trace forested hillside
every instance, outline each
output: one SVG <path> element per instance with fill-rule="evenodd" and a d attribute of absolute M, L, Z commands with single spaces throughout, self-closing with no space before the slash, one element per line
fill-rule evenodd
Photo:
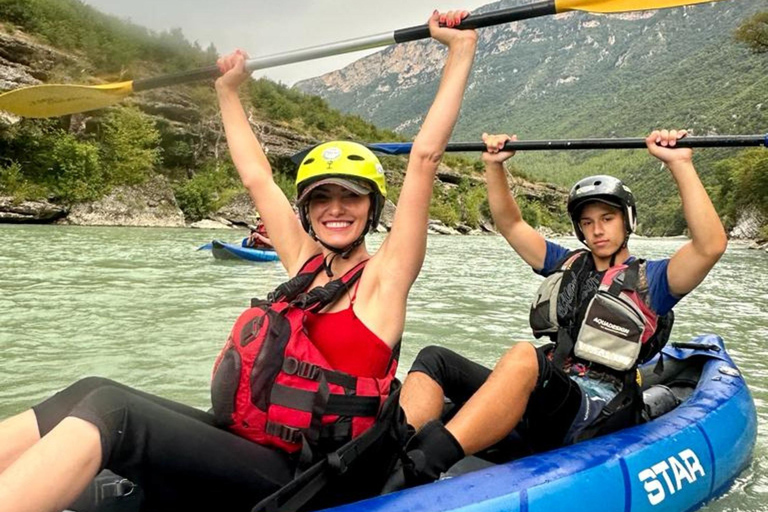
<path fill-rule="evenodd" d="M 574 12 L 481 30 L 476 64 L 455 139 L 474 140 L 484 131 L 517 133 L 521 139 L 642 136 L 654 127 L 685 127 L 700 135 L 762 133 L 768 128 L 768 54 L 759 51 L 760 34 L 765 34 L 765 18 L 758 18 L 738 41 L 733 32 L 766 7 L 765 1 L 734 0 L 667 10 L 605 16 Z M 378 124 L 411 135 L 421 119 L 422 104 L 427 102 L 437 84 L 441 54 L 431 42 L 418 42 L 391 48 L 359 61 L 342 70 L 296 85 L 302 90 L 324 96 L 333 106 L 358 114 Z M 514 160 L 518 168 L 530 178 L 566 185 L 587 174 L 606 173 L 626 178 L 639 197 L 641 229 L 647 234 L 679 234 L 685 227 L 672 180 L 644 151 L 608 152 L 554 152 L 521 154 Z M 698 150 L 696 160 L 702 178 L 713 193 L 724 220 L 731 226 L 745 206 L 735 189 L 768 191 L 768 176 L 764 170 L 767 151 Z M 480 8 L 481 12 L 529 2 L 506 0 Z M 751 48 L 743 41 L 750 34 L 759 43 Z M 768 205 L 759 201 L 753 204 L 768 214 Z M 756 167 L 743 168 L 747 162 L 763 162 Z"/>
<path fill-rule="evenodd" d="M 515 131 L 522 137 L 639 136 L 655 125 L 690 125 L 700 133 L 742 133 L 764 130 L 766 88 L 765 17 L 744 18 L 757 4 L 744 0 L 736 10 L 733 2 L 719 2 L 718 31 L 694 21 L 692 11 L 632 16 L 640 22 L 694 31 L 671 35 L 658 29 L 629 29 L 633 18 L 563 16 L 543 21 L 552 25 L 509 25 L 502 33 L 484 32 L 481 53 L 457 137 L 466 140 L 477 130 Z M 228 157 L 211 83 L 145 92 L 109 109 L 48 120 L 22 120 L 0 113 L 0 195 L 19 201 L 42 198 L 63 207 L 95 201 L 119 187 L 150 183 L 161 177 L 189 221 L 207 217 L 243 192 Z M 158 33 L 99 12 L 77 0 L 0 0 L 0 90 L 41 83 L 100 83 L 148 77 L 210 64 L 218 52 L 187 41 L 179 30 Z M 406 137 L 413 132 L 433 91 L 441 57 L 435 46 L 401 45 L 368 59 L 379 59 L 377 69 L 364 68 L 365 59 L 352 66 L 354 78 L 376 84 L 359 102 L 362 116 L 342 114 L 328 106 L 326 101 L 266 80 L 253 81 L 243 93 L 255 129 L 267 146 L 279 183 L 291 197 L 294 166 L 287 157 L 295 151 L 323 139 L 342 138 L 364 141 L 397 140 L 401 135 L 377 128 L 361 117 L 376 111 L 411 115 L 397 125 Z M 556 189 L 532 186 L 520 178 L 530 177 L 566 185 L 576 177 L 595 172 L 612 172 L 628 179 L 640 197 L 642 230 L 647 234 L 679 234 L 684 225 L 670 179 L 643 151 L 520 154 L 513 169 L 525 217 L 532 223 L 567 229 Z M 768 216 L 768 163 L 765 150 L 740 151 L 700 150 L 697 164 L 729 226 L 751 207 Z M 432 217 L 451 225 L 480 226 L 489 217 L 483 185 L 470 175 L 483 167 L 451 156 L 445 160 L 455 171 L 443 171 L 432 205 Z M 402 158 L 386 158 L 393 199 L 397 198 L 404 162 Z M 527 54 L 526 42 L 554 53 Z M 690 39 L 694 41 L 687 55 L 679 46 Z M 602 46 L 623 48 L 617 58 Z M 348 69 L 327 83 L 350 78 Z M 423 47 L 426 58 L 421 62 L 413 52 Z M 556 76 L 547 70 L 556 64 L 564 74 Z M 376 76 L 393 81 L 389 86 L 375 81 Z M 711 78 L 713 68 L 723 74 L 718 81 Z M 661 68 L 648 63 L 660 59 L 667 64 Z M 738 41 L 734 40 L 734 29 L 741 24 Z"/>
<path fill-rule="evenodd" d="M 228 157 L 211 82 L 139 94 L 113 108 L 47 120 L 20 119 L 0 114 L 0 196 L 11 196 L 17 201 L 42 198 L 64 206 L 99 199 L 118 186 L 142 184 L 160 175 L 168 181 L 188 221 L 200 219 L 218 208 L 243 189 Z M 101 83 L 149 77 L 164 72 L 194 69 L 215 62 L 217 51 L 187 42 L 180 30 L 158 33 L 99 12 L 77 0 L 0 0 L 0 87 L 4 90 L 41 83 Z M 326 102 L 263 79 L 244 87 L 244 98 L 256 126 L 269 140 L 278 183 L 293 196 L 293 166 L 287 157 L 293 152 L 317 141 L 338 138 L 361 140 L 398 140 L 394 133 L 381 130 L 357 116 L 343 114 L 329 108 Z"/>

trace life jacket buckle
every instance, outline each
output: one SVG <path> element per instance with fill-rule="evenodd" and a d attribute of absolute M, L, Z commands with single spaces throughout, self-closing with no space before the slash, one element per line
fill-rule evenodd
<path fill-rule="evenodd" d="M 317 365 L 304 361 L 300 361 L 292 357 L 288 357 L 284 360 L 282 369 L 284 373 L 291 375 L 295 375 L 302 378 L 315 381 L 319 379 L 322 369 Z"/>
<path fill-rule="evenodd" d="M 293 375 L 297 372 L 299 361 L 292 357 L 288 357 L 283 361 L 282 370 L 283 372 L 289 375 Z"/>
<path fill-rule="evenodd" d="M 346 472 L 348 466 L 346 460 L 337 452 L 330 452 L 326 458 L 330 468 L 334 470 L 336 474 L 340 475 Z"/>
<path fill-rule="evenodd" d="M 98 486 L 98 496 L 103 499 L 106 498 L 122 498 L 127 497 L 133 494 L 136 488 L 136 484 L 124 478 L 117 481 L 113 481 Z"/>
<path fill-rule="evenodd" d="M 318 366 L 308 362 L 304 361 L 300 361 L 297 372 L 297 376 L 310 380 L 318 380 L 321 370 Z"/>
<path fill-rule="evenodd" d="M 279 438 L 283 441 L 289 443 L 296 444 L 301 442 L 302 434 L 301 429 L 287 426 L 287 425 L 271 422 L 267 422 L 265 428 L 266 433 Z"/>

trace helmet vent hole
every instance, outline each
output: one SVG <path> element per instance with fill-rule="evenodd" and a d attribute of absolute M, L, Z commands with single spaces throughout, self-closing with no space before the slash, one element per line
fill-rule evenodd
<path fill-rule="evenodd" d="M 593 184 L 596 186 L 600 186 L 602 183 L 602 181 L 597 181 Z"/>
<path fill-rule="evenodd" d="M 363 161 L 365 160 L 364 157 L 357 155 L 349 155 L 348 158 L 349 160 L 358 161 Z"/>
<path fill-rule="evenodd" d="M 314 158 L 310 158 L 310 159 L 305 160 L 303 164 L 305 165 L 310 164 L 316 160 Z"/>

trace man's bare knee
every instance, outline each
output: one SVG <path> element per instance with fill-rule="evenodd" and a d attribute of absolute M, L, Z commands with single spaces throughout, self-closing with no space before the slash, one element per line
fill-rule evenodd
<path fill-rule="evenodd" d="M 539 370 L 536 349 L 532 344 L 525 342 L 520 342 L 513 346 L 501 357 L 492 373 L 502 375 L 506 378 L 515 380 L 524 383 L 526 388 L 533 390 L 537 381 Z"/>

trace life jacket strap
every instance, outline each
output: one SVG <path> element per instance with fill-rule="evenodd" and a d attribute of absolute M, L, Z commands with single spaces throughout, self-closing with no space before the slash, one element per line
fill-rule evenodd
<path fill-rule="evenodd" d="M 560 328 L 557 332 L 556 342 L 552 358 L 552 361 L 554 365 L 561 369 L 565 363 L 566 360 L 572 352 L 574 347 L 574 342 L 567 328 Z"/>
<path fill-rule="evenodd" d="M 269 303 L 281 301 L 291 301 L 297 297 L 301 292 L 309 287 L 316 277 L 324 267 L 324 260 L 322 254 L 318 254 L 308 260 L 294 277 L 279 286 L 269 294 L 267 299 Z"/>
<path fill-rule="evenodd" d="M 337 450 L 328 454 L 311 467 L 302 472 L 298 477 L 279 490 L 256 505 L 251 512 L 293 512 L 307 508 L 306 505 L 331 482 L 347 472 L 349 468 L 354 469 L 356 460 L 377 444 L 385 442 L 384 446 L 395 445 L 389 448 L 392 455 L 391 461 L 382 461 L 382 463 L 394 464 L 395 452 L 405 443 L 406 433 L 405 417 L 399 406 L 399 384 L 394 380 L 390 394 L 382 407 L 377 420 L 372 427 Z"/>
<path fill-rule="evenodd" d="M 306 429 L 298 428 L 275 422 L 268 421 L 265 426 L 265 432 L 269 435 L 275 436 L 288 443 L 301 443 L 304 434 L 306 434 Z M 319 437 L 321 441 L 329 440 L 334 441 L 350 439 L 352 434 L 352 426 L 351 422 L 337 422 L 330 424 L 324 425 L 320 428 Z"/>
<path fill-rule="evenodd" d="M 353 391 L 357 389 L 357 377 L 342 372 L 325 369 L 318 365 L 305 361 L 301 361 L 292 357 L 286 357 L 282 368 L 283 372 L 289 375 L 293 375 L 310 380 L 319 381 L 323 375 L 328 383 L 338 385 Z"/>
<path fill-rule="evenodd" d="M 332 281 L 321 287 L 317 287 L 305 293 L 301 293 L 290 302 L 292 306 L 309 311 L 318 311 L 330 304 L 335 303 L 343 293 L 349 289 L 362 275 L 367 260 L 365 260 L 345 274 L 342 278 Z"/>
<path fill-rule="evenodd" d="M 609 416 L 631 405 L 638 397 L 638 387 L 636 381 L 636 374 L 637 370 L 635 366 L 631 370 L 624 373 L 624 381 L 621 389 L 617 395 L 607 404 L 606 404 L 601 412 L 604 416 Z"/>
<path fill-rule="evenodd" d="M 376 416 L 380 406 L 380 398 L 376 396 L 355 396 L 330 394 L 321 415 L 328 415 L 370 417 Z M 317 392 L 302 390 L 278 384 L 274 384 L 270 396 L 270 403 L 309 413 L 315 413 Z"/>
<path fill-rule="evenodd" d="M 608 293 L 615 297 L 618 297 L 622 290 L 635 290 L 639 277 L 639 267 L 641 260 L 634 260 L 626 266 L 628 267 L 615 277 L 608 289 Z"/>

